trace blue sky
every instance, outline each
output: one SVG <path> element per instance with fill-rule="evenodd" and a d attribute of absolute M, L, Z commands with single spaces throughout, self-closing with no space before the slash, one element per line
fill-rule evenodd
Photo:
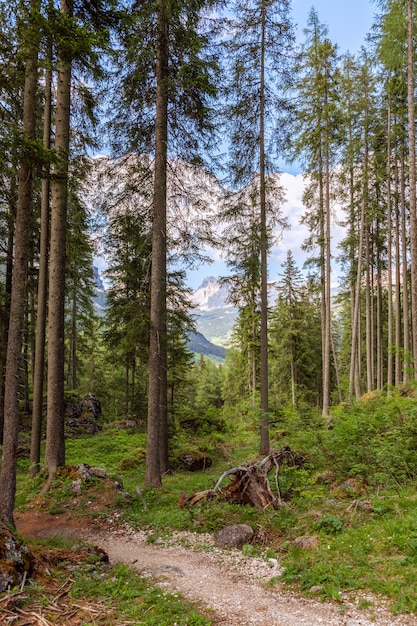
<path fill-rule="evenodd" d="M 367 34 L 370 30 L 373 22 L 373 17 L 376 10 L 375 5 L 368 0 L 292 0 L 292 13 L 294 22 L 297 26 L 297 32 L 302 38 L 302 30 L 306 26 L 308 15 L 312 7 L 316 9 L 320 22 L 327 25 L 329 29 L 328 35 L 330 40 L 338 45 L 342 53 L 348 51 L 356 53 L 364 43 Z"/>
<path fill-rule="evenodd" d="M 303 38 L 303 30 L 306 26 L 309 13 L 314 5 L 320 22 L 328 26 L 328 36 L 331 41 L 338 45 L 340 54 L 350 51 L 355 54 L 365 43 L 366 36 L 370 31 L 375 18 L 376 6 L 367 0 L 292 0 L 292 14 L 294 23 L 297 28 L 297 36 L 301 42 Z M 287 200 L 283 209 L 291 224 L 291 230 L 284 232 L 281 241 L 273 250 L 268 265 L 270 279 L 275 280 L 282 271 L 282 263 L 286 260 L 287 250 L 291 249 L 295 259 L 302 265 L 305 255 L 301 250 L 301 246 L 307 234 L 304 228 L 299 222 L 304 210 L 302 204 L 303 178 L 296 168 L 280 165 L 283 172 L 282 181 L 287 190 Z M 217 252 L 213 252 L 214 263 L 201 267 L 197 270 L 187 272 L 187 284 L 193 289 L 197 289 L 206 276 L 226 276 L 228 272 L 227 268 Z M 336 243 L 343 236 L 339 228 L 335 223 L 333 236 Z M 337 281 L 337 272 L 333 275 Z"/>

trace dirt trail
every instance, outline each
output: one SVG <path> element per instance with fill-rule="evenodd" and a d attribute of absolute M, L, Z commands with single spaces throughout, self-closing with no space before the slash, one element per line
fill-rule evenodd
<path fill-rule="evenodd" d="M 180 533 L 171 540 L 171 544 L 149 542 L 149 534 L 127 527 L 100 530 L 89 527 L 84 523 L 70 522 L 58 516 L 53 517 L 34 512 L 31 518 L 27 513 L 16 521 L 22 536 L 43 538 L 59 535 L 81 537 L 106 551 L 112 563 L 123 562 L 150 577 L 163 588 L 186 596 L 212 612 L 212 624 L 228 626 L 296 626 L 306 625 L 345 626 L 417 626 L 417 616 L 393 616 L 382 602 L 373 598 L 374 605 L 370 610 L 360 611 L 356 608 L 354 596 L 342 596 L 342 603 L 323 603 L 299 596 L 278 585 L 271 588 L 265 587 L 265 583 L 280 571 L 277 562 L 266 563 L 263 559 L 243 557 L 239 551 L 223 551 L 210 545 L 210 537 L 194 535 L 190 533 Z M 369 595 L 361 595 L 371 600 Z"/>
<path fill-rule="evenodd" d="M 268 578 L 256 571 L 252 558 L 240 560 L 238 554 L 220 554 L 216 552 L 204 552 L 178 546 L 158 546 L 146 543 L 146 539 L 139 533 L 127 537 L 104 534 L 89 537 L 109 554 L 111 562 L 122 561 L 135 567 L 143 573 L 156 577 L 165 588 L 175 590 L 213 610 L 215 618 L 213 623 L 223 623 L 229 626 L 271 626 L 326 625 L 367 626 L 373 624 L 417 624 L 417 618 L 395 618 L 382 607 L 365 616 L 351 605 L 341 616 L 339 604 L 326 604 L 296 596 L 278 587 L 273 590 L 266 589 L 263 584 Z"/>

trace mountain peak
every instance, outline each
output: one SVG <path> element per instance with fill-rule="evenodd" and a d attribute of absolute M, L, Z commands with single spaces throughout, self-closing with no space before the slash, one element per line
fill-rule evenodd
<path fill-rule="evenodd" d="M 221 283 L 220 279 L 216 277 L 211 276 L 205 278 L 198 289 L 193 293 L 193 303 L 198 309 L 207 311 L 215 309 L 221 309 L 231 307 L 230 303 L 227 301 L 228 295 L 228 288 L 225 284 Z"/>
<path fill-rule="evenodd" d="M 198 288 L 197 291 L 201 289 L 206 288 L 212 284 L 218 284 L 219 282 L 219 278 L 213 276 L 209 276 L 204 278 L 201 284 Z"/>

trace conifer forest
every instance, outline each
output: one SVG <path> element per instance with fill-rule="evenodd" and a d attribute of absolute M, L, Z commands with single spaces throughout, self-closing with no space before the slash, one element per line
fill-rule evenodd
<path fill-rule="evenodd" d="M 18 438 L 23 419 L 30 427 L 30 473 L 46 472 L 49 481 L 65 461 L 65 406 L 71 398 L 92 394 L 100 399 L 104 420 L 132 419 L 147 436 L 145 486 L 159 488 L 168 469 L 174 436 L 183 428 L 232 428 L 237 415 L 256 422 L 261 456 L 271 450 L 270 436 L 290 414 L 330 429 L 338 418 L 335 409 L 371 395 L 412 388 L 417 380 L 416 48 L 417 4 L 414 0 L 382 0 L 374 3 L 374 25 L 358 54 L 341 54 L 315 8 L 309 12 L 301 39 L 297 36 L 289 0 L 0 0 L 0 435 L 2 450 L 0 481 L 0 520 L 14 526 Z M 188 335 L 196 329 L 186 271 L 204 264 L 208 250 L 215 250 L 227 262 L 227 276 L 221 278 L 238 313 L 224 361 L 215 362 L 188 349 Z M 304 177 L 302 222 L 309 236 L 301 243 L 308 259 L 303 263 L 289 250 L 279 276 L 269 273 L 270 253 L 289 226 L 282 210 L 285 194 L 280 175 L 284 164 L 297 164 Z M 106 304 L 101 312 L 94 305 L 93 258 L 105 257 Z M 344 238 L 334 245 L 335 226 L 343 228 Z"/>

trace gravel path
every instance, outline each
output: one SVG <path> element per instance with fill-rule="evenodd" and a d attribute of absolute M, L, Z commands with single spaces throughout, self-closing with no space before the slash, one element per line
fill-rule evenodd
<path fill-rule="evenodd" d="M 296 595 L 278 584 L 271 588 L 265 587 L 265 583 L 280 573 L 279 563 L 272 559 L 268 562 L 261 558 L 243 557 L 240 551 L 225 551 L 214 547 L 210 535 L 194 535 L 190 533 L 178 533 L 169 540 L 158 543 L 150 542 L 149 534 L 137 532 L 127 526 L 108 532 L 88 532 L 85 536 L 88 540 L 106 551 L 112 563 L 123 562 L 139 570 L 143 575 L 151 577 L 164 589 L 180 593 L 212 611 L 214 624 L 223 624 L 227 626 L 299 626 L 303 625 L 350 626 L 406 626 L 417 625 L 417 616 L 407 615 L 393 616 L 381 600 L 362 593 L 361 597 L 371 601 L 375 604 L 370 610 L 362 611 L 356 609 L 358 598 L 346 594 L 342 598 L 342 603 L 323 603 Z"/>

